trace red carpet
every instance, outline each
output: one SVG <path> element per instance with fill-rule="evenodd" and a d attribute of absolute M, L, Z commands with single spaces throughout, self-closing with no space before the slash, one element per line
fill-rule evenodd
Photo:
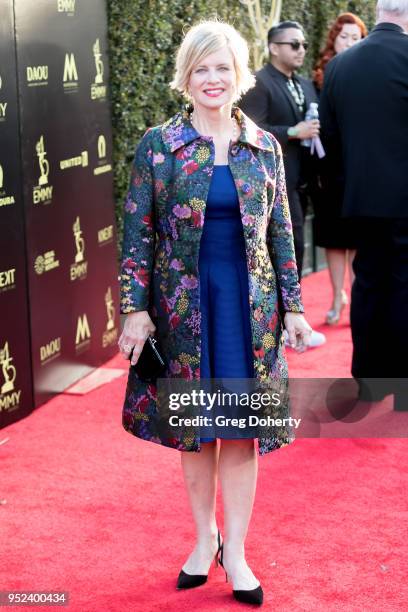
<path fill-rule="evenodd" d="M 125 383 L 124 376 L 83 396 L 59 396 L 22 421 L 0 431 L 1 484 L 0 493 L 0 590 L 70 591 L 70 612 L 129 612 L 137 610 L 234 610 L 249 608 L 234 601 L 221 568 L 212 568 L 208 584 L 188 592 L 175 591 L 175 579 L 191 548 L 193 529 L 181 474 L 179 452 L 132 438 L 121 426 L 121 406 Z M 407 490 L 407 441 L 402 439 L 300 440 L 289 446 L 259 459 L 260 472 L 256 504 L 247 542 L 247 558 L 266 591 L 263 609 L 286 612 L 315 611 L 377 612 L 406 610 L 408 597 Z M 301 355 L 289 355 L 292 376 L 348 376 L 351 346 L 349 328 L 344 324 L 328 331 L 328 345 Z M 304 294 L 308 318 L 317 330 L 329 303 L 329 291 L 326 273 L 319 273 L 304 280 Z M 107 366 L 120 367 L 124 364 L 118 356 Z"/>

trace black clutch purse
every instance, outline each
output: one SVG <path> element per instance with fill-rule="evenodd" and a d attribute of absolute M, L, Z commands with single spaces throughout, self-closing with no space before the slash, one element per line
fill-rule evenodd
<path fill-rule="evenodd" d="M 166 362 L 158 346 L 158 342 L 156 338 L 149 336 L 146 340 L 136 365 L 131 366 L 135 371 L 139 379 L 144 382 L 154 382 L 155 380 L 163 375 L 167 367 Z M 131 359 L 133 352 L 133 348 L 128 358 Z"/>

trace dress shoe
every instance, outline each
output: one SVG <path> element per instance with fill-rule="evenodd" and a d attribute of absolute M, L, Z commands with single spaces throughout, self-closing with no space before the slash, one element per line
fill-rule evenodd
<path fill-rule="evenodd" d="M 204 574 L 192 575 L 185 572 L 181 570 L 178 577 L 177 584 L 177 589 L 187 589 L 197 587 L 207 582 L 208 574 Z M 217 568 L 218 565 L 218 555 L 222 548 L 220 531 L 218 529 L 218 548 L 214 559 Z"/>
<path fill-rule="evenodd" d="M 262 605 L 263 601 L 263 591 L 261 585 L 258 585 L 255 589 L 245 590 L 233 590 L 233 595 L 236 600 L 242 602 L 240 603 L 245 603 L 257 605 Z M 228 582 L 228 575 L 224 567 L 223 562 L 223 544 L 221 545 L 219 563 L 224 569 L 226 577 L 226 582 Z"/>
<path fill-rule="evenodd" d="M 329 325 L 335 325 L 339 323 L 341 316 L 343 310 L 348 303 L 348 298 L 346 292 L 342 289 L 340 300 L 334 300 L 333 308 L 328 311 L 326 317 L 326 323 Z"/>

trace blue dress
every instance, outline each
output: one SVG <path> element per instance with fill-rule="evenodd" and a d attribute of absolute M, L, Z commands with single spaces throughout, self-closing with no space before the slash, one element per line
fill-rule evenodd
<path fill-rule="evenodd" d="M 254 377 L 253 366 L 251 325 L 250 321 L 248 275 L 245 244 L 239 202 L 233 177 L 228 165 L 215 165 L 207 200 L 204 225 L 201 239 L 199 256 L 201 331 L 201 351 L 200 378 L 240 378 L 245 379 Z M 201 442 L 211 441 L 215 438 L 201 438 Z"/>

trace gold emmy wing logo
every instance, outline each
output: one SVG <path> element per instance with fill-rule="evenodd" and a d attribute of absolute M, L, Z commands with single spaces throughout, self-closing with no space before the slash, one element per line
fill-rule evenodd
<path fill-rule="evenodd" d="M 39 175 L 38 185 L 33 188 L 33 203 L 42 203 L 46 204 L 51 203 L 53 187 L 49 185 L 48 177 L 49 175 L 50 167 L 48 159 L 46 158 L 47 154 L 44 142 L 44 137 L 42 134 L 35 147 L 40 171 L 40 177 Z"/>
<path fill-rule="evenodd" d="M 101 60 L 102 55 L 100 51 L 100 47 L 99 38 L 98 38 L 93 46 L 93 50 L 95 61 L 96 71 L 95 84 L 103 84 L 103 75 L 104 67 L 102 59 Z"/>
<path fill-rule="evenodd" d="M 77 348 L 79 348 L 89 344 L 91 336 L 90 328 L 89 325 L 86 313 L 82 314 L 84 315 L 78 317 L 77 323 L 76 336 L 75 343 Z"/>
<path fill-rule="evenodd" d="M 107 315 L 108 319 L 106 329 L 108 331 L 112 330 L 114 327 L 115 308 L 113 303 L 111 287 L 108 287 L 108 291 L 105 295 L 105 302 L 107 311 Z"/>
<path fill-rule="evenodd" d="M 3 206 L 14 204 L 15 202 L 14 196 L 7 195 L 7 193 L 3 190 L 4 186 L 4 175 L 2 167 L 0 163 L 0 208 Z"/>
<path fill-rule="evenodd" d="M 75 258 L 75 263 L 71 265 L 70 270 L 70 275 L 71 281 L 78 279 L 84 279 L 87 275 L 87 268 L 88 262 L 84 260 L 85 242 L 82 236 L 82 231 L 80 225 L 80 218 L 78 215 L 72 227 L 73 229 L 75 244 L 76 251 Z"/>
<path fill-rule="evenodd" d="M 82 236 L 82 231 L 80 227 L 80 219 L 78 215 L 73 225 L 73 230 L 75 241 L 76 251 L 75 259 L 75 263 L 81 263 L 84 259 L 84 254 L 85 244 L 84 240 Z"/>
<path fill-rule="evenodd" d="M 0 349 L 0 364 L 2 368 L 2 372 L 4 380 L 0 391 L 1 395 L 14 391 L 14 384 L 16 376 L 16 367 L 12 364 L 13 358 L 10 354 L 8 342 L 6 342 L 3 348 L 4 349 Z"/>
<path fill-rule="evenodd" d="M 44 143 L 44 138 L 42 135 L 39 140 L 36 144 L 36 149 L 40 170 L 40 176 L 38 184 L 40 186 L 47 185 L 48 183 L 49 167 L 49 163 L 46 157 L 47 154 L 45 150 Z"/>
<path fill-rule="evenodd" d="M 91 100 L 104 99 L 106 96 L 106 87 L 103 80 L 104 67 L 100 45 L 99 38 L 97 38 L 93 46 L 93 51 L 95 63 L 96 73 L 94 81 L 91 85 Z"/>
<path fill-rule="evenodd" d="M 105 295 L 105 301 L 107 316 L 107 320 L 106 329 L 103 334 L 102 343 L 103 348 L 113 344 L 117 341 L 118 334 L 118 330 L 115 326 L 115 314 L 116 310 L 114 304 L 112 296 L 112 290 L 110 286 L 109 286 Z"/>

